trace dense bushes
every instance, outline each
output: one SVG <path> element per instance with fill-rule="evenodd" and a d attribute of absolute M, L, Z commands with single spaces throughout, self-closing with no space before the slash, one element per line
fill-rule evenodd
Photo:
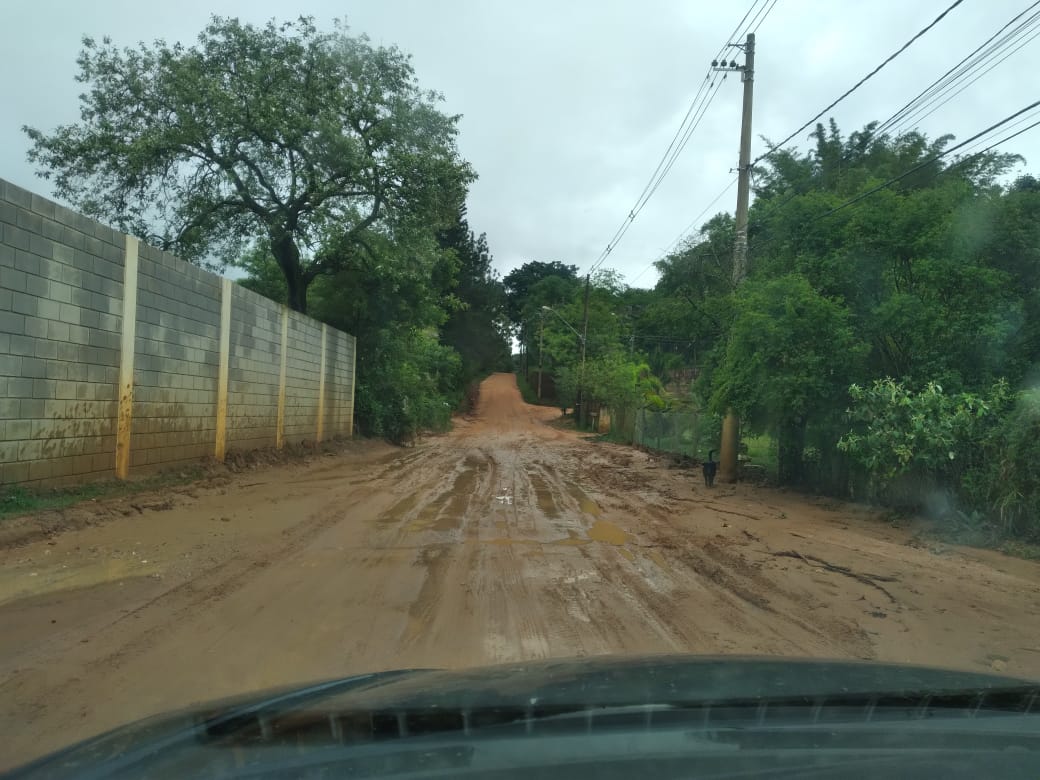
<path fill-rule="evenodd" d="M 458 352 L 437 342 L 436 337 L 424 331 L 407 330 L 401 333 L 385 332 L 371 336 L 375 343 L 359 344 L 359 360 L 355 402 L 359 431 L 366 435 L 384 437 L 398 443 L 409 441 L 423 429 L 444 430 L 450 425 L 451 416 L 463 397 L 462 365 Z"/>
<path fill-rule="evenodd" d="M 983 462 L 976 465 L 965 486 L 976 506 L 980 507 L 985 516 L 1003 535 L 1024 537 L 1032 541 L 1040 542 L 1040 390 L 1034 388 L 1019 394 L 1009 411 L 990 433 L 985 442 Z"/>
<path fill-rule="evenodd" d="M 1034 389 L 1016 395 L 1009 392 L 1006 382 L 998 381 L 984 394 L 966 393 L 948 394 L 933 382 L 917 393 L 890 379 L 876 381 L 868 388 L 852 385 L 849 417 L 853 429 L 839 440 L 838 448 L 868 474 L 871 498 L 912 508 L 924 507 L 947 521 L 990 531 L 993 535 L 1025 537 L 1040 541 L 1040 402 L 1040 392 Z"/>

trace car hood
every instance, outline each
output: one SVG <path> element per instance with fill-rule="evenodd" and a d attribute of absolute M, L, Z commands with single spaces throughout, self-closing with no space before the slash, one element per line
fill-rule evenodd
<path fill-rule="evenodd" d="M 993 707 L 1020 713 L 1031 711 L 1040 691 L 1038 683 L 1012 677 L 927 667 L 864 662 L 735 657 L 654 655 L 637 657 L 600 657 L 516 663 L 466 670 L 400 670 L 357 675 L 218 701 L 139 721 L 78 744 L 14 771 L 13 777 L 82 777 L 136 774 L 150 762 L 187 747 L 250 748 L 265 744 L 357 744 L 442 734 L 469 734 L 484 728 L 513 728 L 524 733 L 558 715 L 581 711 L 589 722 L 603 713 L 629 712 L 635 707 L 688 711 L 699 706 L 707 720 L 713 711 L 755 711 L 761 720 L 770 707 L 837 707 L 874 708 L 880 703 L 919 713 L 930 707 L 974 709 Z"/>

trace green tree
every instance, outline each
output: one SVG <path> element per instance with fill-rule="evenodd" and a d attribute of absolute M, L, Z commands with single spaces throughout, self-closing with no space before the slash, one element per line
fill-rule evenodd
<path fill-rule="evenodd" d="M 288 305 L 306 312 L 308 287 L 318 276 L 335 274 L 370 253 L 374 235 L 392 237 L 400 231 L 450 224 L 474 174 L 456 150 L 457 118 L 439 112 L 437 95 L 420 89 L 407 56 L 395 48 L 373 47 L 365 37 L 351 37 L 341 23 L 331 32 L 320 32 L 310 18 L 259 27 L 215 16 L 192 47 L 160 41 L 120 50 L 109 41 L 84 38 L 77 79 L 87 87 L 81 98 L 81 122 L 60 127 L 52 134 L 24 127 L 32 142 L 29 158 L 42 166 L 41 175 L 54 181 L 57 193 L 91 216 L 106 219 L 123 230 L 194 261 L 212 257 L 227 263 L 241 257 L 244 245 L 262 240 L 285 277 Z"/>
<path fill-rule="evenodd" d="M 732 321 L 722 353 L 710 382 L 713 389 L 709 403 L 717 414 L 733 407 L 752 429 L 776 435 L 779 443 L 779 477 L 783 483 L 796 484 L 804 481 L 803 463 L 806 429 L 811 421 L 839 408 L 849 383 L 856 377 L 865 348 L 854 332 L 848 311 L 838 301 L 819 295 L 802 275 L 790 275 L 773 280 L 746 283 L 732 298 Z"/>
<path fill-rule="evenodd" d="M 458 265 L 455 283 L 448 292 L 458 300 L 440 330 L 442 342 L 454 348 L 460 355 L 465 376 L 470 380 L 493 370 L 509 370 L 510 356 L 505 289 L 492 265 L 492 258 L 485 235 L 477 236 L 470 230 L 463 207 L 459 213 L 456 223 L 439 234 L 439 242 L 442 249 L 453 252 Z"/>
<path fill-rule="evenodd" d="M 505 276 L 503 280 L 507 296 L 509 316 L 514 325 L 521 326 L 530 303 L 532 289 L 544 279 L 552 277 L 561 279 L 568 289 L 573 290 L 577 285 L 577 267 L 559 262 L 530 261 L 515 269 Z"/>

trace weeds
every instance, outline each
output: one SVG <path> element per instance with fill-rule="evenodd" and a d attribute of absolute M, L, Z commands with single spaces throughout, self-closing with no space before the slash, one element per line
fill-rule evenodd
<path fill-rule="evenodd" d="M 130 481 L 108 480 L 66 487 L 38 488 L 15 485 L 0 489 L 0 519 L 4 519 L 51 510 L 63 509 L 86 500 L 119 497 L 186 483 L 199 479 L 203 473 L 203 465 L 197 465 Z"/>
<path fill-rule="evenodd" d="M 524 402 L 531 405 L 548 406 L 556 406 L 555 402 L 548 399 L 538 399 L 535 389 L 531 387 L 526 378 L 518 371 L 515 375 L 518 387 Z"/>

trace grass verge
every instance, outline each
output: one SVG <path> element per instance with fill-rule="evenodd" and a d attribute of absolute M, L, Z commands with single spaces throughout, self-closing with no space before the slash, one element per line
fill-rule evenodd
<path fill-rule="evenodd" d="M 747 448 L 747 454 L 750 459 L 750 463 L 762 466 L 769 478 L 775 481 L 778 473 L 778 455 L 776 443 L 771 436 L 765 434 L 755 437 L 744 437 L 743 441 Z"/>
<path fill-rule="evenodd" d="M 525 403 L 533 405 L 556 407 L 556 403 L 552 400 L 548 399 L 538 399 L 535 389 L 531 387 L 529 383 L 521 373 L 515 373 L 517 384 Z"/>
<path fill-rule="evenodd" d="M 0 520 L 50 510 L 63 509 L 86 500 L 122 497 L 188 483 L 201 478 L 206 470 L 202 464 L 198 464 L 133 480 L 123 481 L 113 479 L 64 487 L 37 488 L 14 485 L 0 489 Z"/>

